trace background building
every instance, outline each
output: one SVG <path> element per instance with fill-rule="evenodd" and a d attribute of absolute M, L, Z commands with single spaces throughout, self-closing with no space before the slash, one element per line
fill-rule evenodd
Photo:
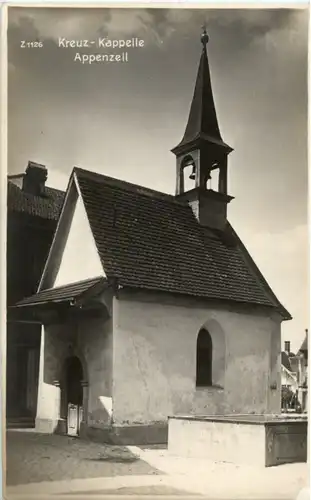
<path fill-rule="evenodd" d="M 26 172 L 20 174 L 8 176 L 7 219 L 7 300 L 8 306 L 36 291 L 43 268 L 52 240 L 63 199 L 63 192 L 46 186 L 47 170 L 44 166 L 29 161 Z M 7 416 L 10 426 L 15 423 L 29 425 L 34 423 L 36 411 L 41 328 L 39 324 L 11 322 L 8 314 L 7 335 L 7 387 L 6 408 Z"/>
<path fill-rule="evenodd" d="M 283 409 L 287 409 L 288 405 L 293 409 L 296 408 L 303 411 L 307 411 L 308 381 L 308 331 L 306 328 L 304 340 L 296 354 L 291 351 L 290 341 L 285 341 L 284 350 L 281 354 L 281 358 L 282 362 L 281 367 L 282 384 L 283 392 L 282 405 Z"/>

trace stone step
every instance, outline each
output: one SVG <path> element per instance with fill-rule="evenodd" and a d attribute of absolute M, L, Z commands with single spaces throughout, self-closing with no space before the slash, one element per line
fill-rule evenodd
<path fill-rule="evenodd" d="M 34 428 L 35 426 L 35 422 L 34 418 L 28 417 L 13 417 L 15 418 L 10 417 L 12 418 L 7 418 L 6 425 L 7 429 L 18 428 Z"/>

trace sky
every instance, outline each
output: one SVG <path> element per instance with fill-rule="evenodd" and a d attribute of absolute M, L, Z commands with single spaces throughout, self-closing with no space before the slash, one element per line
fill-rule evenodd
<path fill-rule="evenodd" d="M 218 9 L 101 9 L 17 8 L 9 7 L 8 49 L 9 66 L 8 89 L 8 169 L 10 174 L 24 172 L 29 159 L 46 165 L 49 172 L 48 185 L 65 190 L 72 167 L 77 166 L 169 193 L 175 192 L 175 157 L 170 151 L 182 138 L 188 116 L 201 50 L 200 36 L 202 24 L 206 24 L 210 38 L 208 52 L 215 103 L 222 137 L 234 150 L 229 157 L 229 194 L 236 198 L 229 205 L 228 218 L 280 300 L 293 316 L 293 320 L 282 324 L 282 339 L 291 341 L 294 350 L 299 348 L 309 321 L 308 302 L 307 165 L 307 68 L 308 10 L 277 9 Z M 59 36 L 71 40 L 94 40 L 105 37 L 121 40 L 136 38 L 144 40 L 144 46 L 128 49 L 128 62 L 83 64 L 75 59 L 76 54 L 123 53 L 124 49 L 82 48 L 58 47 Z M 41 41 L 43 47 L 21 48 L 21 41 Z"/>

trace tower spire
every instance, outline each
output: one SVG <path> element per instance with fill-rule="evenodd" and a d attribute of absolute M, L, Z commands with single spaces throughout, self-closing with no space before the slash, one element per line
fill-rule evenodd
<path fill-rule="evenodd" d="M 204 142 L 217 146 L 228 154 L 232 149 L 222 139 L 218 123 L 214 101 L 212 89 L 207 49 L 207 45 L 209 41 L 209 36 L 204 25 L 201 37 L 201 42 L 203 46 L 196 81 L 195 87 L 188 120 L 184 135 L 181 142 L 171 151 L 176 154 L 185 150 L 194 143 L 198 144 Z"/>
<path fill-rule="evenodd" d="M 205 25 L 201 34 L 202 51 L 191 105 L 188 120 L 183 138 L 180 142 L 172 151 L 176 156 L 176 196 L 180 195 L 198 208 L 200 214 L 199 218 L 209 225 L 221 228 L 226 225 L 227 204 L 231 201 L 232 197 L 228 196 L 227 189 L 227 156 L 233 149 L 223 141 L 219 128 L 213 95 L 207 49 L 209 39 Z M 192 165 L 192 172 L 189 178 L 194 181 L 194 189 L 185 190 L 185 169 Z M 218 189 L 213 186 L 209 181 L 218 173 Z"/>

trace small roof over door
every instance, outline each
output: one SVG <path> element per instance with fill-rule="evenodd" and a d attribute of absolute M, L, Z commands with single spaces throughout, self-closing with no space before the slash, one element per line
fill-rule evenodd
<path fill-rule="evenodd" d="M 98 277 L 91 279 L 82 281 L 64 286 L 43 290 L 34 295 L 26 298 L 9 308 L 9 318 L 13 321 L 26 321 L 45 322 L 44 318 L 51 318 L 52 313 L 59 314 L 66 312 L 70 309 L 80 310 L 84 308 L 84 310 L 89 309 L 101 309 L 105 308 L 105 302 L 99 302 L 97 307 L 93 306 L 97 298 L 111 285 L 105 277 Z"/>

